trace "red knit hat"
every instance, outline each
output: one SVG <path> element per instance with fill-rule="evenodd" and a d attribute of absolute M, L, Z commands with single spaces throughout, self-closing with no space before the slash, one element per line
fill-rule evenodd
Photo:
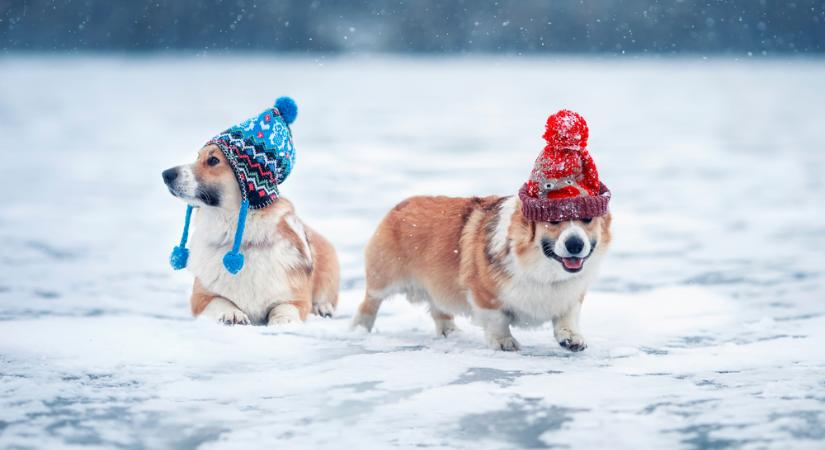
<path fill-rule="evenodd" d="M 522 187 L 519 193 L 522 203 L 523 214 L 529 219 L 540 221 L 557 221 L 592 218 L 606 214 L 611 192 L 600 182 L 595 164 L 587 149 L 589 130 L 586 122 L 582 116 L 570 110 L 561 110 L 547 119 L 546 130 L 543 136 L 547 143 L 542 153 L 537 158 L 529 179 Z"/>

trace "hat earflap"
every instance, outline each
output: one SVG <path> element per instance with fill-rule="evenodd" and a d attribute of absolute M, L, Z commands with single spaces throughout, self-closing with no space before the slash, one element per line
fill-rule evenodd
<path fill-rule="evenodd" d="M 179 270 L 185 268 L 187 265 L 189 255 L 189 251 L 186 247 L 186 244 L 188 237 L 189 228 L 193 206 L 191 205 L 187 205 L 184 228 L 180 244 L 179 246 L 174 247 L 170 257 L 170 264 L 174 270 Z"/>
<path fill-rule="evenodd" d="M 245 198 L 241 204 L 233 246 L 231 250 L 224 255 L 223 262 L 224 266 L 228 272 L 234 275 L 238 273 L 244 266 L 244 256 L 240 252 L 240 248 L 242 241 L 245 225 L 246 218 L 249 206 L 249 201 Z"/>

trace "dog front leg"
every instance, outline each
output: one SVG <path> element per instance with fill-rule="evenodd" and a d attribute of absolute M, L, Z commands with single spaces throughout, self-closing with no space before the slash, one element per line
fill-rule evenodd
<path fill-rule="evenodd" d="M 559 317 L 553 320 L 554 336 L 560 346 L 574 352 L 578 352 L 587 348 L 584 338 L 579 329 L 579 317 L 583 299 L 583 295 L 579 300 L 575 302 L 567 312 Z"/>
<path fill-rule="evenodd" d="M 512 336 L 510 329 L 510 325 L 512 321 L 512 316 L 501 310 L 497 309 L 489 309 L 474 307 L 474 318 L 484 328 L 485 338 L 489 347 L 495 350 L 512 351 L 516 351 L 520 350 L 520 345 L 516 339 Z"/>
<path fill-rule="evenodd" d="M 207 290 L 196 277 L 193 287 L 193 290 L 190 299 L 190 304 L 193 316 L 198 317 L 203 316 L 212 320 L 228 325 L 246 325 L 251 324 L 248 316 L 244 313 L 233 303 L 227 299 L 211 292 Z"/>
<path fill-rule="evenodd" d="M 311 302 L 301 301 L 294 301 L 277 304 L 269 311 L 267 323 L 270 326 L 284 325 L 301 322 L 305 320 L 311 307 Z"/>
<path fill-rule="evenodd" d="M 202 313 L 203 316 L 226 325 L 249 325 L 251 322 L 247 315 L 240 310 L 235 304 L 223 297 L 214 297 L 204 309 Z"/>

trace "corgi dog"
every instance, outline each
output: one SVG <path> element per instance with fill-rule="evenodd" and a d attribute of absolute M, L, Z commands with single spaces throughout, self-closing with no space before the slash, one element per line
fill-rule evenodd
<path fill-rule="evenodd" d="M 221 263 L 223 257 L 232 247 L 242 196 L 235 176 L 224 154 L 217 145 L 209 144 L 200 149 L 195 163 L 170 168 L 162 173 L 163 179 L 171 194 L 189 204 L 197 207 L 192 222 L 191 246 L 188 267 L 195 277 L 190 303 L 192 314 L 230 325 L 260 324 L 278 325 L 304 321 L 310 313 L 330 318 L 337 306 L 339 282 L 339 265 L 335 251 L 330 242 L 299 219 L 291 202 L 282 197 L 266 208 L 250 211 L 245 221 L 246 227 L 240 246 L 245 258 L 243 269 L 236 274 L 229 273 Z"/>
<path fill-rule="evenodd" d="M 406 199 L 386 214 L 366 247 L 366 295 L 353 320 L 352 326 L 372 330 L 381 302 L 393 294 L 404 293 L 409 301 L 428 304 L 437 335 L 445 337 L 457 329 L 453 319 L 456 314 L 470 315 L 483 328 L 486 342 L 493 350 L 518 351 L 521 346 L 511 333 L 511 326 L 537 326 L 552 320 L 555 339 L 563 347 L 574 352 L 586 349 L 586 343 L 579 327 L 579 315 L 585 295 L 611 240 L 609 213 L 591 219 L 548 222 L 528 220 L 523 214 L 519 196 L 504 197 L 460 198 L 419 196 Z"/>

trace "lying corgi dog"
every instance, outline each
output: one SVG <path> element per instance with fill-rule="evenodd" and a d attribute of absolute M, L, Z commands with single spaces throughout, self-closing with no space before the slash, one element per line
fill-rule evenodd
<path fill-rule="evenodd" d="M 611 240 L 610 228 L 611 216 L 607 209 L 610 193 L 598 180 L 594 165 L 587 176 L 595 176 L 596 194 L 563 199 L 548 193 L 554 186 L 537 186 L 538 180 L 563 178 L 552 170 L 556 162 L 568 169 L 575 155 L 557 155 L 551 151 L 558 145 L 565 151 L 582 151 L 586 144 L 587 130 L 581 117 L 569 111 L 562 111 L 551 117 L 558 126 L 552 129 L 548 118 L 548 133 L 553 132 L 554 146 L 540 155 L 530 181 L 524 184 L 518 196 L 476 198 L 412 197 L 395 206 L 381 222 L 366 248 L 366 295 L 353 320 L 353 326 L 372 330 L 382 300 L 401 292 L 411 301 L 428 304 L 437 335 L 446 336 L 456 330 L 453 318 L 456 314 L 470 315 L 483 329 L 488 345 L 497 350 L 519 350 L 519 342 L 511 335 L 510 325 L 536 326 L 552 320 L 555 338 L 561 346 L 571 351 L 585 350 L 586 343 L 579 328 L 579 316 L 585 294 L 594 277 Z"/>
<path fill-rule="evenodd" d="M 295 213 L 292 203 L 282 197 L 265 209 L 253 211 L 248 215 L 241 247 L 246 260 L 243 270 L 234 275 L 226 271 L 221 262 L 222 256 L 231 248 L 241 197 L 233 172 L 224 155 L 216 145 L 207 145 L 200 150 L 194 163 L 169 169 L 163 172 L 163 178 L 171 194 L 198 207 L 193 217 L 193 228 L 188 268 L 196 276 L 190 303 L 195 317 L 202 315 L 227 324 L 283 324 L 305 320 L 309 312 L 328 317 L 335 311 L 338 299 L 339 267 L 335 250 L 324 237 L 304 224 Z"/>
<path fill-rule="evenodd" d="M 181 245 L 172 254 L 172 265 L 177 269 L 187 266 L 196 277 L 190 302 L 193 315 L 206 317 L 227 324 L 286 324 L 305 320 L 310 312 L 329 318 L 338 306 L 339 266 L 334 248 L 325 238 L 302 222 L 295 213 L 292 203 L 278 194 L 277 185 L 285 179 L 293 163 L 291 133 L 287 126 L 295 118 L 296 110 L 292 99 L 280 98 L 276 106 L 212 139 L 200 150 L 195 163 L 171 168 L 163 172 L 163 179 L 171 194 L 196 207 L 192 222 L 191 249 L 185 249 L 191 206 L 187 209 L 187 223 Z"/>

